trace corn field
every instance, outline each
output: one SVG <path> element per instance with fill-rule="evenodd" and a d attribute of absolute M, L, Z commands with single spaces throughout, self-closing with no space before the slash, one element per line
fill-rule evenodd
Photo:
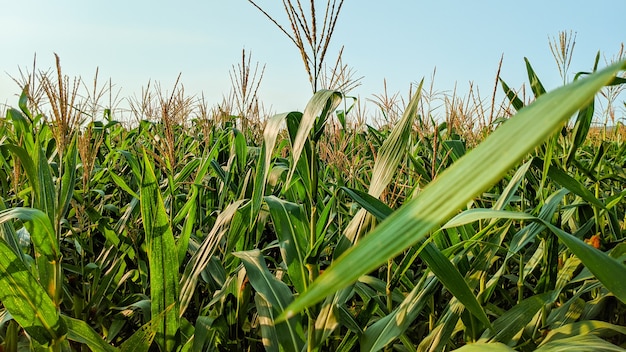
<path fill-rule="evenodd" d="M 255 108 L 253 95 L 241 94 L 238 116 L 219 110 L 192 116 L 183 90 L 152 96 L 146 90 L 143 101 L 131 103 L 138 118 L 135 124 L 118 122 L 110 109 L 80 106 L 76 86 L 58 68 L 58 78 L 45 75 L 26 84 L 15 108 L 8 108 L 0 122 L 0 350 L 4 351 L 482 351 L 622 351 L 626 346 L 626 188 L 624 126 L 618 122 L 604 129 L 592 126 L 599 93 L 625 84 L 626 61 L 619 61 L 547 93 L 527 61 L 532 99 L 524 100 L 501 79 L 500 83 L 512 111 L 478 129 L 451 120 L 437 122 L 425 114 L 423 80 L 394 120 L 376 128 L 360 120 L 357 104 L 339 90 L 317 89 L 303 111 L 278 114 L 262 120 L 245 117 Z M 101 96 L 94 84 L 93 101 Z M 249 86 L 242 74 L 240 88 Z"/>

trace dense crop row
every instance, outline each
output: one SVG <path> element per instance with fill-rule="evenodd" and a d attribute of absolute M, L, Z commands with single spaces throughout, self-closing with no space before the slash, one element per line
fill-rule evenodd
<path fill-rule="evenodd" d="M 75 108 L 63 78 L 49 86 L 53 113 L 47 117 L 35 109 L 27 86 L 16 109 L 8 109 L 0 124 L 0 302 L 0 335 L 3 349 L 132 351 L 173 350 L 290 351 L 413 350 L 556 350 L 584 346 L 583 350 L 616 350 L 626 341 L 625 220 L 626 147 L 618 124 L 599 141 L 587 140 L 594 112 L 593 96 L 605 86 L 625 83 L 614 76 L 626 68 L 624 61 L 547 94 L 528 65 L 535 102 L 527 106 L 510 90 L 506 91 L 517 113 L 469 145 L 451 123 L 427 124 L 420 114 L 421 84 L 395 124 L 386 128 L 350 128 L 349 109 L 336 110 L 344 98 L 339 91 L 319 90 L 303 111 L 277 115 L 259 125 L 236 123 L 240 118 L 184 120 L 165 98 L 156 119 L 144 119 L 132 128 L 116 122 L 107 109 L 102 119 L 87 120 Z"/>

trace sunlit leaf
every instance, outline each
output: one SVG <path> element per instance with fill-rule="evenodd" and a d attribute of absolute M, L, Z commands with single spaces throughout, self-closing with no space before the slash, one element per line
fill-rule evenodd
<path fill-rule="evenodd" d="M 143 225 L 146 235 L 148 258 L 150 270 L 150 292 L 152 303 L 152 316 L 157 316 L 165 311 L 169 307 L 174 305 L 176 309 L 169 309 L 158 327 L 156 336 L 158 344 L 167 350 L 171 350 L 176 344 L 175 336 L 179 328 L 178 303 L 178 256 L 171 226 L 157 182 L 151 162 L 144 151 L 143 160 L 144 173 L 141 184 L 140 196 Z"/>
<path fill-rule="evenodd" d="M 359 276 L 373 270 L 408 247 L 416 243 L 440 224 L 466 205 L 467 201 L 497 181 L 529 152 L 555 132 L 579 109 L 587 104 L 601 88 L 613 78 L 615 74 L 623 68 L 625 62 L 620 62 L 600 72 L 544 95 L 498 128 L 473 150 L 443 172 L 416 197 L 390 216 L 359 243 L 345 252 L 291 305 L 286 313 L 287 317 L 297 313 L 357 280 Z"/>

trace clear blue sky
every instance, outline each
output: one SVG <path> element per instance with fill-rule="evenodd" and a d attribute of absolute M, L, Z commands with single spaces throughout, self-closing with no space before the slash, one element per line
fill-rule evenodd
<path fill-rule="evenodd" d="M 97 66 L 101 82 L 111 78 L 123 97 L 137 96 L 149 80 L 160 82 L 162 87 L 170 89 L 180 71 L 187 94 L 203 93 L 209 102 L 217 104 L 230 89 L 229 69 L 240 61 L 242 48 L 252 52 L 252 61 L 267 65 L 259 95 L 262 102 L 274 112 L 303 109 L 310 96 L 310 87 L 297 49 L 275 26 L 245 0 L 209 1 L 190 0 L 168 1 L 124 0 L 93 1 L 63 0 L 50 1 L 23 0 L 5 2 L 0 13 L 0 40 L 3 49 L 0 58 L 0 104 L 17 105 L 18 88 L 8 75 L 19 76 L 18 68 L 30 69 L 36 52 L 38 69 L 54 68 L 54 52 L 60 55 L 64 74 L 77 75 L 91 83 Z M 547 88 L 554 88 L 562 81 L 548 45 L 548 38 L 557 36 L 560 30 L 575 31 L 577 35 L 571 72 L 590 70 L 598 49 L 609 59 L 615 55 L 626 38 L 626 2 L 622 0 L 589 1 L 531 0 L 514 2 L 497 0 L 473 1 L 346 0 L 334 36 L 329 58 L 333 59 L 339 47 L 344 44 L 344 61 L 360 76 L 364 76 L 362 83 L 353 93 L 365 99 L 382 92 L 385 77 L 390 92 L 406 93 L 410 84 L 426 77 L 428 83 L 435 67 L 437 72 L 434 82 L 438 91 L 452 90 L 456 83 L 460 92 L 467 90 L 469 80 L 479 87 L 483 96 L 490 95 L 500 56 L 505 55 L 501 76 L 514 88 L 526 82 L 523 58 L 528 57 Z M 275 0 L 257 0 L 259 4 L 278 19 L 284 19 L 281 1 Z M 320 9 L 326 1 L 318 1 Z"/>

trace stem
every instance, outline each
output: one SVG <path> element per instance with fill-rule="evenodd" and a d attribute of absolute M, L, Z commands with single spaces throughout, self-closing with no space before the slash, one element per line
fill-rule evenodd
<path fill-rule="evenodd" d="M 391 312 L 393 307 L 392 300 L 392 290 L 391 286 L 392 276 L 392 260 L 390 259 L 387 264 L 387 274 L 386 295 L 386 302 L 388 311 Z"/>
<path fill-rule="evenodd" d="M 311 194 L 310 201 L 309 246 L 309 251 L 312 250 L 316 242 L 316 227 L 318 219 L 317 209 L 318 189 L 318 178 L 317 146 L 316 142 L 310 139 L 310 146 L 309 173 L 311 181 L 310 190 Z M 308 335 L 307 352 L 315 351 L 317 344 L 315 337 L 315 320 L 311 314 L 308 314 Z M 319 264 L 317 263 L 306 263 L 309 271 L 309 285 L 319 276 Z"/>
<path fill-rule="evenodd" d="M 58 178 L 56 184 L 56 203 L 55 210 L 56 210 L 54 227 L 56 232 L 57 248 L 61 249 L 61 234 L 62 206 L 61 202 L 63 178 L 63 172 L 66 172 L 63 168 L 64 164 L 63 155 L 63 150 L 59 148 L 58 152 L 59 156 L 58 171 Z M 60 253 L 57 253 L 54 264 L 55 266 L 54 290 L 53 301 L 58 310 L 60 310 L 62 287 L 62 276 L 61 257 Z"/>
<path fill-rule="evenodd" d="M 523 257 L 524 256 L 520 255 L 519 264 L 519 275 L 517 285 L 518 292 L 518 296 L 517 303 L 519 304 L 523 299 L 523 284 L 524 280 Z"/>

